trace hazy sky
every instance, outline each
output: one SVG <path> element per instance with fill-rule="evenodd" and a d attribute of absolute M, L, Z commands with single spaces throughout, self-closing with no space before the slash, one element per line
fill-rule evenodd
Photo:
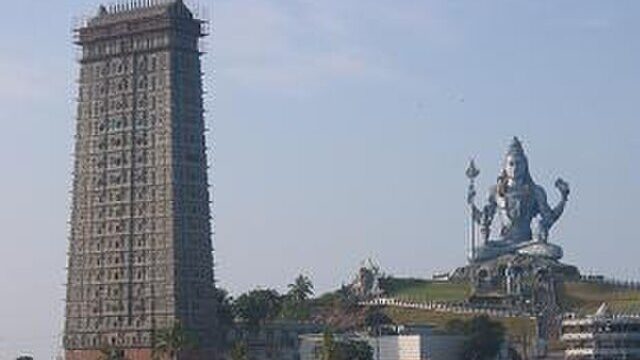
<path fill-rule="evenodd" d="M 236 293 L 258 286 L 281 289 L 301 271 L 311 276 L 320 292 L 347 282 L 361 260 L 373 256 L 387 273 L 423 277 L 464 264 L 466 220 L 464 170 L 471 155 L 480 167 L 480 200 L 494 181 L 504 152 L 513 134 L 522 137 L 536 182 L 547 187 L 552 204 L 559 199 L 552 182 L 561 175 L 573 188 L 566 211 L 549 238 L 565 247 L 565 260 L 586 270 L 624 278 L 640 278 L 638 223 L 640 196 L 640 82 L 639 1 L 502 1 L 220 0 L 200 3 L 213 20 L 214 33 L 207 41 L 205 64 L 210 148 L 215 150 L 216 275 L 220 285 Z M 76 67 L 71 32 L 76 16 L 95 12 L 97 0 L 67 1 L 22 0 L 3 3 L 0 18 L 0 162 L 3 170 L 0 182 L 0 360 L 12 359 L 21 351 L 31 351 L 40 359 L 51 358 L 58 347 L 62 323 L 72 151 Z"/>

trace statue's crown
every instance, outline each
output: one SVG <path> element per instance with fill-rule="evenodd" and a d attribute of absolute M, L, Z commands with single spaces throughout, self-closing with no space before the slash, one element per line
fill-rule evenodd
<path fill-rule="evenodd" d="M 508 148 L 507 155 L 515 155 L 519 156 L 526 157 L 522 144 L 518 138 L 514 136 L 512 141 Z"/>

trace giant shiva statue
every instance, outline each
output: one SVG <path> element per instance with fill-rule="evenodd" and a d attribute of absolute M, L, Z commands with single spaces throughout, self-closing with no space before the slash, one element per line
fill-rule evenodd
<path fill-rule="evenodd" d="M 474 201 L 476 193 L 473 184 L 473 179 L 479 173 L 472 163 L 466 173 L 471 179 L 467 200 L 470 207 L 473 226 L 470 260 L 475 261 L 489 260 L 505 254 L 512 254 L 517 253 L 551 258 L 557 260 L 562 257 L 562 250 L 559 246 L 548 243 L 548 232 L 562 214 L 569 194 L 569 185 L 560 178 L 556 180 L 555 185 L 561 196 L 559 203 L 553 208 L 549 206 L 545 190 L 534 182 L 529 172 L 528 161 L 519 138 L 514 138 L 504 159 L 503 168 L 497 179 L 497 184 L 491 187 L 487 204 L 480 208 L 476 206 Z M 496 239 L 490 239 L 491 225 L 496 214 L 500 217 L 499 233 Z M 479 239 L 476 239 L 476 225 L 479 229 Z"/>

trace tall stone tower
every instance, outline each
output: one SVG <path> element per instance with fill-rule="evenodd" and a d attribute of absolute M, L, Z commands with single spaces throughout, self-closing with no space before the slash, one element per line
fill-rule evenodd
<path fill-rule="evenodd" d="M 65 333 L 64 342 L 67 360 L 90 360 L 99 358 L 104 349 L 114 350 L 133 360 L 150 359 L 158 334 L 179 322 L 185 331 L 193 334 L 201 350 L 190 352 L 189 359 L 212 358 L 216 323 L 209 199 L 207 176 L 199 41 L 204 34 L 203 25 L 180 0 L 164 1 L 136 0 L 130 3 L 99 8 L 98 14 L 76 31 L 76 40 L 81 49 L 70 238 L 69 245 Z"/>

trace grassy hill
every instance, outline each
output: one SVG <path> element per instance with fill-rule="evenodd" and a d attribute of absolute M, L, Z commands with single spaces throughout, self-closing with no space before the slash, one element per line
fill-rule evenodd
<path fill-rule="evenodd" d="M 388 296 L 416 302 L 426 302 L 430 301 L 447 302 L 463 301 L 469 297 L 471 293 L 471 288 L 468 283 L 456 282 L 442 282 L 411 278 L 404 279 L 400 278 L 387 278 L 381 281 L 381 286 L 385 291 Z"/>
<path fill-rule="evenodd" d="M 581 314 L 589 314 L 594 313 L 603 302 L 607 303 L 612 311 L 617 312 L 640 312 L 640 290 L 634 289 L 628 289 L 613 285 L 590 282 L 566 282 L 561 285 L 558 293 L 560 304 L 565 311 L 572 311 Z"/>
<path fill-rule="evenodd" d="M 612 311 L 622 313 L 627 312 L 640 313 L 640 290 L 630 289 L 608 284 L 579 281 L 566 281 L 559 286 L 558 293 L 559 302 L 564 311 L 569 311 L 584 315 L 594 313 L 603 302 L 607 303 Z M 469 284 L 457 282 L 441 282 L 419 279 L 405 279 L 391 278 L 385 280 L 382 285 L 388 296 L 413 301 L 463 301 L 471 295 L 471 288 Z M 396 323 L 413 324 L 430 324 L 442 329 L 453 319 L 467 319 L 472 315 L 446 313 L 414 309 L 388 308 L 384 310 Z M 533 323 L 528 317 L 518 318 L 496 319 L 502 322 L 510 334 L 520 334 L 531 331 L 534 327 Z"/>
<path fill-rule="evenodd" d="M 385 313 L 394 321 L 394 323 L 411 325 L 412 324 L 428 324 L 433 326 L 440 330 L 446 330 L 447 323 L 455 319 L 467 320 L 471 319 L 474 315 L 468 314 L 462 314 L 431 311 L 415 309 L 397 308 L 390 307 L 385 309 Z M 493 318 L 502 323 L 506 328 L 508 333 L 515 334 L 522 334 L 523 332 L 532 333 L 535 328 L 534 322 L 529 317 L 523 317 L 519 318 Z"/>
<path fill-rule="evenodd" d="M 582 314 L 594 313 L 603 302 L 607 302 L 612 310 L 618 312 L 631 312 L 640 313 L 640 289 L 630 289 L 608 284 L 580 281 L 567 281 L 560 285 L 558 295 L 560 304 L 563 310 L 575 312 Z M 388 278 L 380 283 L 388 296 L 411 301 L 422 302 L 432 301 L 445 302 L 454 302 L 467 300 L 471 294 L 471 288 L 469 284 L 461 282 L 443 282 L 411 278 Z"/>
<path fill-rule="evenodd" d="M 559 301 L 563 310 L 584 314 L 594 313 L 602 302 L 607 302 L 613 311 L 624 312 L 635 312 L 640 313 L 640 290 L 627 289 L 617 286 L 598 283 L 577 281 L 567 281 L 560 285 L 558 292 Z M 472 292 L 469 284 L 462 282 L 443 282 L 411 278 L 386 278 L 381 281 L 381 286 L 385 291 L 387 296 L 411 301 L 422 302 L 432 301 L 441 302 L 457 302 L 467 300 Z M 322 319 L 336 328 L 354 328 L 362 324 L 368 309 L 356 307 L 346 308 L 336 305 L 340 302 L 338 292 L 333 292 L 316 299 L 313 306 L 316 319 Z M 447 324 L 454 319 L 467 320 L 474 315 L 441 312 L 428 310 L 391 307 L 387 307 L 382 310 L 397 324 L 430 324 L 441 330 L 446 330 Z M 528 316 L 518 318 L 494 318 L 503 324 L 510 336 L 522 337 L 524 333 L 532 336 L 535 331 L 535 324 Z"/>

